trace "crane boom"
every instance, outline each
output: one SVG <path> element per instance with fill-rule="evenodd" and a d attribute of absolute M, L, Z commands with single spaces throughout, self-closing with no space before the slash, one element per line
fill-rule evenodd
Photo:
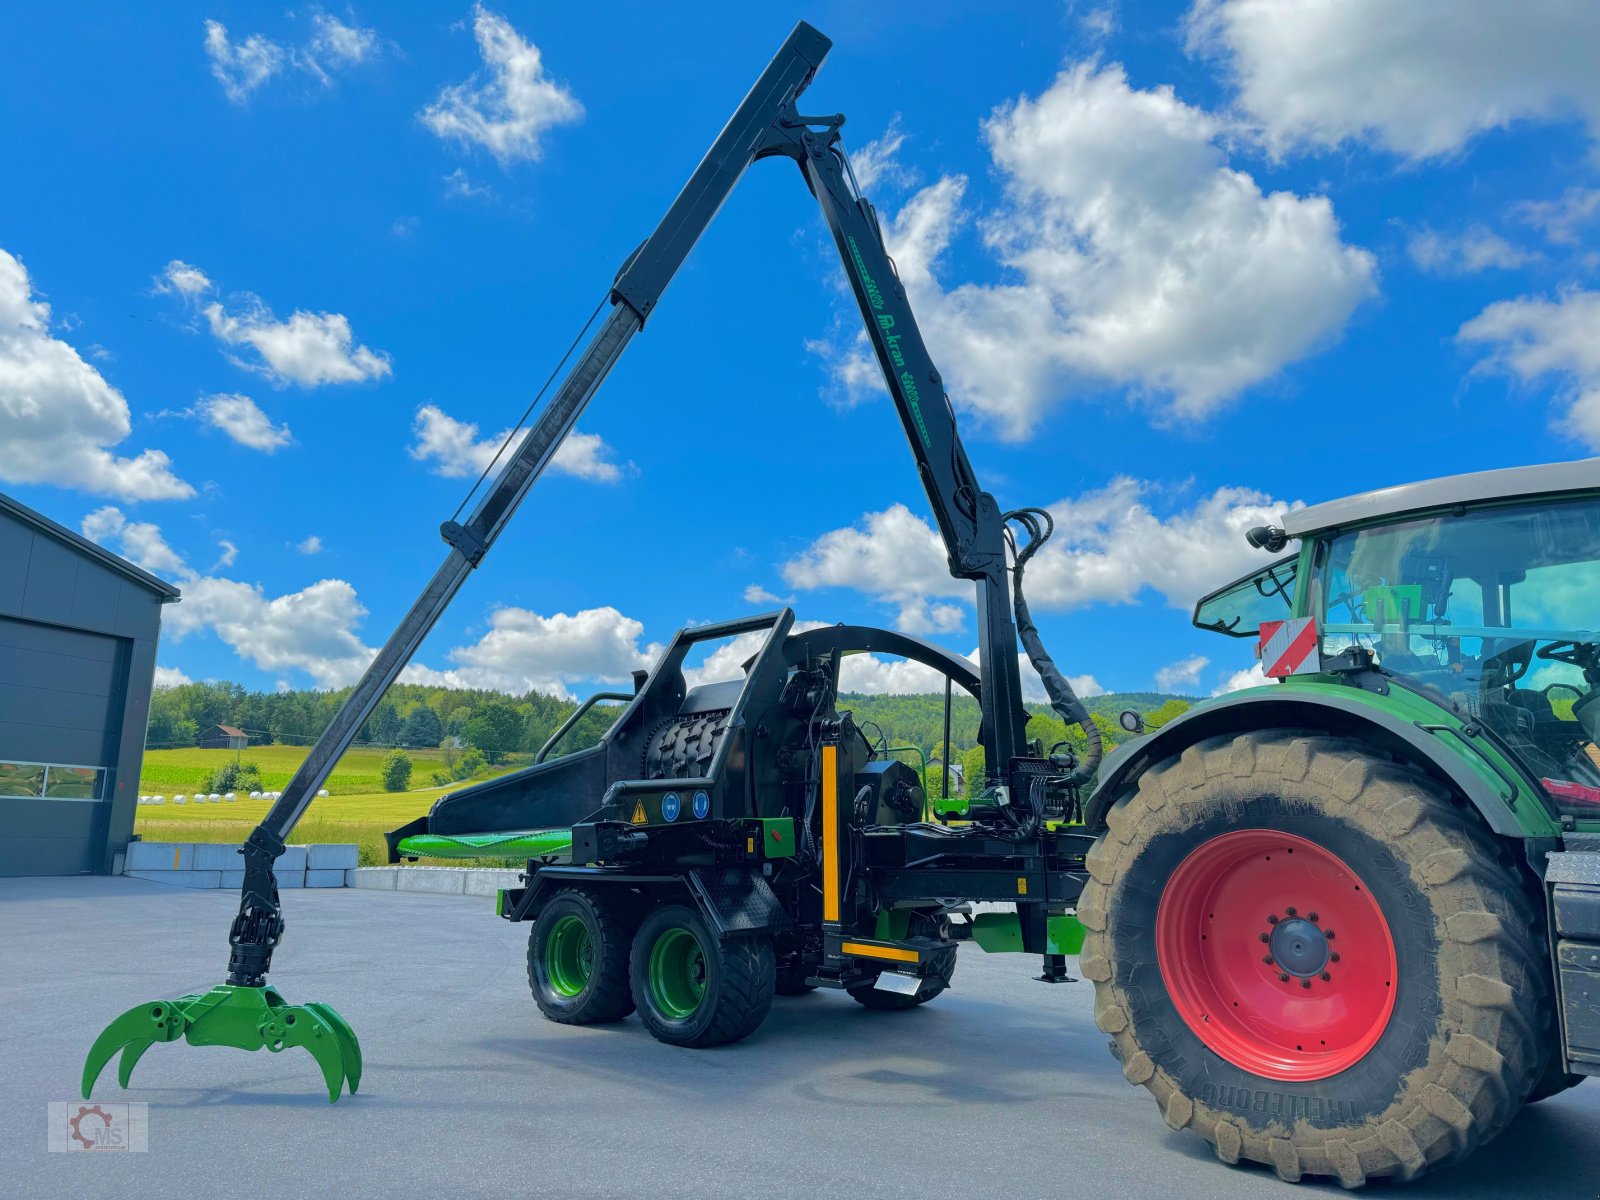
<path fill-rule="evenodd" d="M 953 411 L 888 254 L 875 212 L 857 192 L 838 138 L 844 117 L 803 118 L 794 107 L 832 45 L 822 33 L 802 21 L 796 26 L 723 129 L 650 237 L 625 261 L 610 290 L 611 310 L 465 522 L 446 521 L 440 532 L 450 548 L 446 559 L 376 656 L 266 816 L 240 849 L 246 861 L 240 909 L 230 934 L 230 985 L 261 987 L 284 927 L 271 868 L 289 834 L 360 728 L 498 536 L 629 343 L 646 321 L 679 267 L 750 164 L 765 157 L 784 156 L 799 164 L 833 236 L 918 466 L 954 576 L 977 583 L 983 714 L 980 736 L 993 777 L 1025 749 L 1025 720 L 1006 560 L 1005 519 L 993 497 L 980 488 L 958 434 Z"/>

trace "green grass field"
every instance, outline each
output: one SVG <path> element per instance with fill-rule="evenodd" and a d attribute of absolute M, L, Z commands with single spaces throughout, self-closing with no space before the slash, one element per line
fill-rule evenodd
<path fill-rule="evenodd" d="M 169 799 L 161 806 L 140 805 L 136 810 L 135 833 L 147 841 L 240 843 L 271 807 L 267 800 L 252 801 L 243 795 L 234 803 L 173 805 L 173 795 L 192 794 L 203 786 L 210 772 L 237 758 L 258 765 L 265 790 L 282 790 L 307 753 L 307 748 L 268 744 L 240 751 L 192 748 L 146 751 L 139 794 L 163 794 Z M 292 844 L 321 843 L 356 843 L 360 847 L 362 865 L 382 864 L 387 858 L 382 834 L 426 813 L 434 801 L 450 789 L 463 787 L 465 782 L 392 794 L 382 790 L 380 767 L 386 749 L 355 748 L 340 760 L 325 786 L 331 795 L 315 799 L 288 841 Z M 414 784 L 426 783 L 434 772 L 446 770 L 441 751 L 411 751 Z M 524 765 L 516 760 L 491 769 L 488 779 Z"/>
<path fill-rule="evenodd" d="M 431 804 L 449 788 L 431 788 L 423 791 L 343 795 L 316 798 L 290 837 L 290 844 L 325 843 L 355 843 L 360 847 L 362 865 L 381 865 L 387 858 L 382 834 L 426 813 Z M 138 806 L 134 831 L 145 841 L 241 843 L 270 808 L 270 802 L 242 799 L 233 803 L 174 806 Z"/>
<path fill-rule="evenodd" d="M 165 794 L 190 793 L 202 787 L 211 771 L 235 760 L 258 765 L 265 790 L 282 790 L 309 750 L 306 746 L 264 745 L 241 750 L 187 748 L 145 751 L 140 784 L 140 794 Z M 326 786 L 333 796 L 382 793 L 381 764 L 387 749 L 360 747 L 349 750 L 336 766 Z M 426 785 L 434 772 L 445 772 L 443 753 L 438 750 L 410 750 L 414 786 Z M 496 769 L 497 773 L 511 769 L 529 756 L 522 755 Z"/>

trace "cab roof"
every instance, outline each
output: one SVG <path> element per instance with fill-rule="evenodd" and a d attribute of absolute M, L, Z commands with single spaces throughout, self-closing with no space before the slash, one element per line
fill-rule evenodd
<path fill-rule="evenodd" d="M 1302 537 L 1329 529 L 1413 512 L 1489 500 L 1505 499 L 1551 493 L 1600 491 L 1600 457 L 1582 460 L 1480 471 L 1385 488 L 1291 511 L 1283 517 L 1282 526 L 1290 537 Z"/>

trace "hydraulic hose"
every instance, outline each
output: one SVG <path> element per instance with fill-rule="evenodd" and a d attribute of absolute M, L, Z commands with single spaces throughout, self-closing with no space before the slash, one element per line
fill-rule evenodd
<path fill-rule="evenodd" d="M 1024 590 L 1025 565 L 1054 532 L 1054 519 L 1048 511 L 1037 508 L 1024 508 L 1004 514 L 1003 521 L 1007 526 L 1007 538 L 1013 550 L 1013 600 L 1018 635 L 1028 659 L 1041 678 L 1052 709 L 1069 727 L 1075 725 L 1083 730 L 1087 743 L 1086 752 L 1066 778 L 1072 786 L 1085 782 L 1096 773 L 1103 755 L 1102 737 L 1089 712 L 1077 696 L 1071 684 L 1045 649 L 1025 599 Z M 1028 533 L 1028 540 L 1019 546 L 1009 527 L 1013 520 Z"/>

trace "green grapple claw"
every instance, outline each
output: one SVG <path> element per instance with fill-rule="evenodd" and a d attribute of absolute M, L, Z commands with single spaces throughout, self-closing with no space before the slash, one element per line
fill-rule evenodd
<path fill-rule="evenodd" d="M 186 1038 L 191 1045 L 221 1045 L 252 1051 L 265 1048 L 274 1053 L 290 1047 L 303 1047 L 316 1059 L 328 1089 L 330 1102 L 336 1102 L 346 1084 L 353 1095 L 359 1085 L 362 1063 L 358 1041 L 348 1024 L 335 1010 L 324 1004 L 288 1005 L 271 986 L 247 987 L 223 984 L 205 993 L 139 1005 L 113 1020 L 94 1042 L 86 1061 L 82 1081 L 82 1094 L 87 1100 L 101 1071 L 114 1054 L 122 1053 L 118 1074 L 120 1086 L 127 1087 L 135 1064 L 152 1044 Z"/>

